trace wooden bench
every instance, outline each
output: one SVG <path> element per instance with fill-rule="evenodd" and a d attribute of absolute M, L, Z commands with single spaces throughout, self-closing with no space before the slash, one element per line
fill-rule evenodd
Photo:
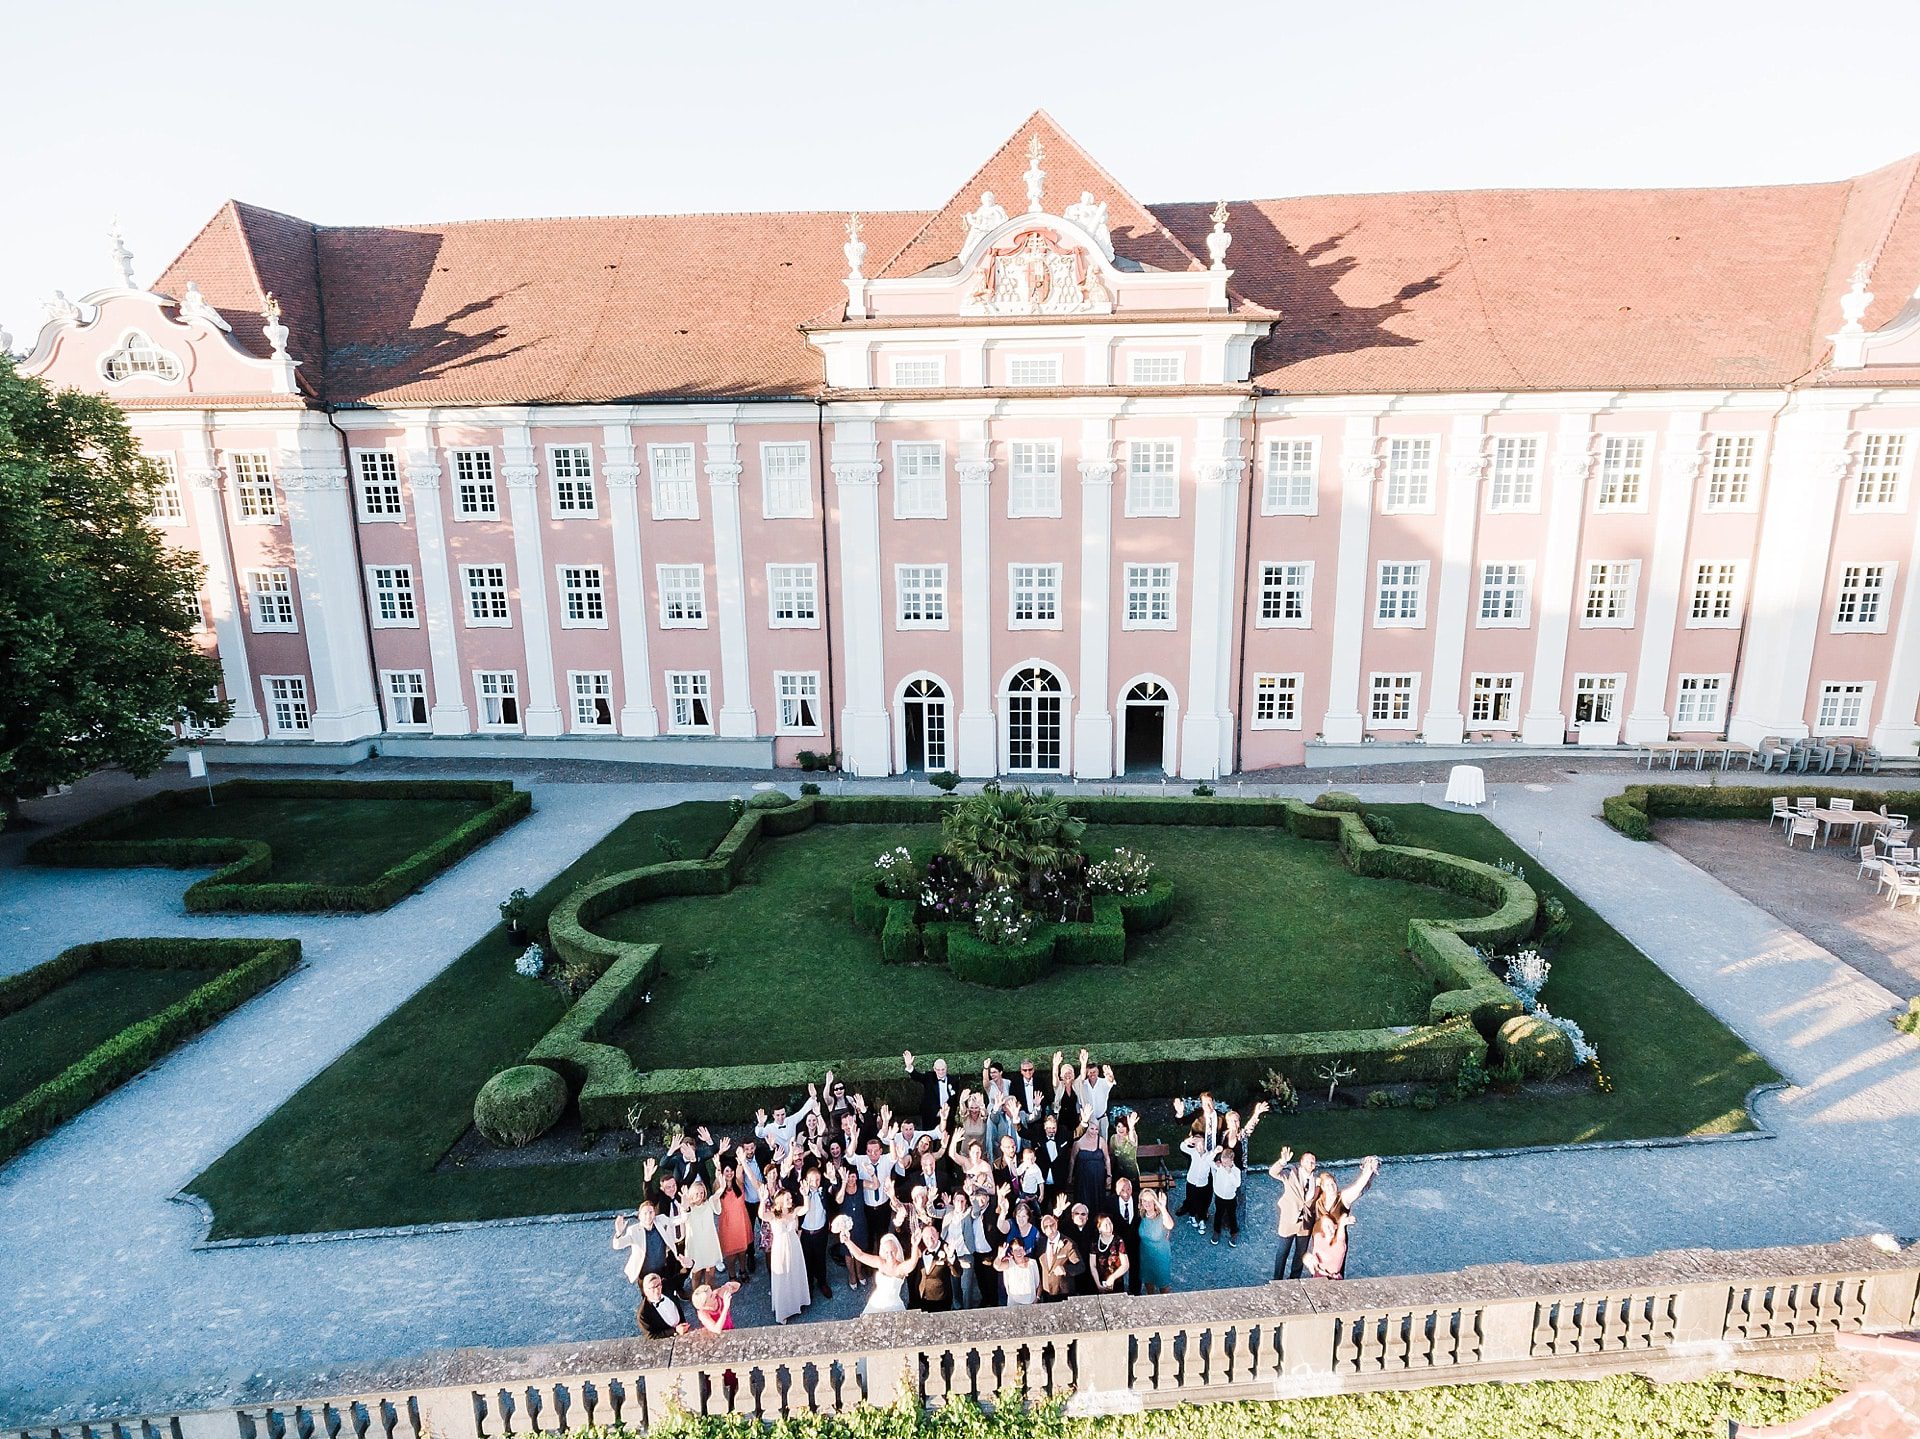
<path fill-rule="evenodd" d="M 1167 1192 L 1172 1189 L 1173 1177 L 1165 1165 L 1170 1152 L 1169 1147 L 1166 1143 L 1141 1143 L 1137 1149 L 1140 1173 L 1139 1187 L 1142 1192 L 1149 1190 Z"/>

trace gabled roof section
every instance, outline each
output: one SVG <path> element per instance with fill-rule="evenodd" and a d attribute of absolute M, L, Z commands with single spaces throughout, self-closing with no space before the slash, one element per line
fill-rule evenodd
<path fill-rule="evenodd" d="M 279 302 L 289 331 L 288 352 L 302 365 L 298 373 L 303 388 L 318 394 L 324 390 L 323 310 L 315 257 L 315 226 L 300 218 L 229 199 L 155 282 L 154 290 L 180 299 L 191 279 L 231 327 L 233 339 L 248 353 L 265 359 L 271 351 L 263 335 L 261 316 L 269 293 Z"/>
<path fill-rule="evenodd" d="M 1206 265 L 1042 110 L 1037 110 L 900 250 L 871 275 L 877 279 L 906 278 L 956 258 L 968 231 L 965 217 L 979 207 L 981 192 L 990 190 L 1011 215 L 1027 209 L 1026 173 L 1030 140 L 1037 135 L 1043 147 L 1044 202 L 1049 213 L 1059 214 L 1085 191 L 1106 203 L 1116 259 L 1163 271 L 1203 270 Z"/>

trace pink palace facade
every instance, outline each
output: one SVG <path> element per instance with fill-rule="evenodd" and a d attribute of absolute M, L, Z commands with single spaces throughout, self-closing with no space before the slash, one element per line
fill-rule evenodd
<path fill-rule="evenodd" d="M 1839 183 L 1694 191 L 1440 193 L 1143 205 L 1039 113 L 936 213 L 650 216 L 336 229 L 229 202 L 147 291 L 117 245 L 124 283 L 54 305 L 24 370 L 113 397 L 170 479 L 154 520 L 206 561 L 203 619 L 234 713 L 221 738 L 262 752 L 531 753 L 754 765 L 835 749 L 852 773 L 1217 774 L 1300 762 L 1310 743 L 1595 745 L 1679 736 L 1853 735 L 1900 754 L 1920 740 L 1920 596 L 1913 472 L 1920 422 L 1920 157 Z"/>

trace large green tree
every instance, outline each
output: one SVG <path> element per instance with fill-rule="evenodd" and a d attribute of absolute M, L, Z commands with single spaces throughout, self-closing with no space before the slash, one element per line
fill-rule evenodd
<path fill-rule="evenodd" d="M 167 546 L 146 518 L 162 475 L 141 456 L 120 410 L 102 397 L 46 387 L 0 355 L 0 809 L 10 818 L 21 799 L 111 765 L 143 775 L 158 767 L 174 743 L 176 722 L 205 725 L 224 723 L 227 707 L 213 698 L 221 670 L 192 640 L 200 567 L 194 556 Z"/>

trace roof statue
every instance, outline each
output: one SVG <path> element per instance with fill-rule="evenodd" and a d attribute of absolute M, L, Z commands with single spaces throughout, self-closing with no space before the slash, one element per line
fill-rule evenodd
<path fill-rule="evenodd" d="M 1044 150 L 1040 135 L 1036 132 L 1031 136 L 1027 150 L 1029 165 L 1023 176 L 1026 185 L 1029 213 L 1040 212 L 1043 208 L 1042 198 L 1045 175 L 1042 164 Z"/>
<path fill-rule="evenodd" d="M 200 322 L 223 331 L 230 331 L 230 326 L 205 297 L 197 282 L 189 280 L 185 292 L 178 305 L 181 322 Z"/>
<path fill-rule="evenodd" d="M 861 238 L 861 222 L 857 212 L 850 215 L 846 224 L 847 240 L 842 249 L 848 266 L 848 279 L 853 280 L 863 278 L 862 269 L 867 252 L 867 246 Z"/>
<path fill-rule="evenodd" d="M 996 229 L 1008 219 L 1008 211 L 997 202 L 992 190 L 982 191 L 978 209 L 966 215 L 965 219 L 968 230 L 966 245 L 970 246 L 975 238 Z"/>
<path fill-rule="evenodd" d="M 124 287 L 130 290 L 138 288 L 134 278 L 132 253 L 126 244 L 117 219 L 110 225 L 109 236 L 111 243 L 111 255 L 121 276 Z"/>
<path fill-rule="evenodd" d="M 1863 329 L 1861 321 L 1874 299 L 1873 293 L 1866 288 L 1870 272 L 1870 262 L 1862 259 L 1851 273 L 1849 290 L 1841 297 L 1840 304 L 1844 322 L 1843 333 L 1857 333 Z"/>
<path fill-rule="evenodd" d="M 1210 215 L 1212 228 L 1205 241 L 1211 270 L 1222 271 L 1226 270 L 1225 257 L 1233 237 L 1226 229 L 1229 214 L 1227 204 L 1224 199 L 1217 203 Z"/>
<path fill-rule="evenodd" d="M 1113 259 L 1113 245 L 1109 226 L 1108 207 L 1105 201 L 1095 202 L 1092 192 L 1083 190 L 1078 202 L 1065 208 L 1064 218 L 1078 225 L 1092 236 L 1108 259 Z"/>
<path fill-rule="evenodd" d="M 78 305 L 67 298 L 63 291 L 56 289 L 49 300 L 44 303 L 44 308 L 50 322 L 77 323 L 81 317 L 81 311 Z"/>
<path fill-rule="evenodd" d="M 262 331 L 272 348 L 273 357 L 280 360 L 287 357 L 286 343 L 290 333 L 288 327 L 282 322 L 280 304 L 274 293 L 270 291 L 266 294 L 262 316 L 266 321 Z"/>

